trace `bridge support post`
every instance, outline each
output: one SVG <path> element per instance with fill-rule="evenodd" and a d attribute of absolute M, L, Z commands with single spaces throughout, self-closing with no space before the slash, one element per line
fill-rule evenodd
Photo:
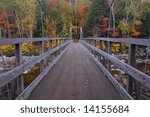
<path fill-rule="evenodd" d="M 98 41 L 94 40 L 94 47 L 96 47 L 96 44 L 97 42 Z M 94 55 L 96 58 L 96 52 L 94 50 Z"/>
<path fill-rule="evenodd" d="M 101 50 L 106 51 L 106 48 L 104 47 L 105 46 L 105 42 L 104 41 L 101 41 Z M 101 60 L 103 65 L 106 67 L 106 64 L 108 64 L 106 63 L 105 57 L 102 57 L 102 60 Z M 104 46 L 103 45 L 104 45 Z"/>
<path fill-rule="evenodd" d="M 40 44 L 40 54 L 43 54 L 45 50 L 44 43 L 44 41 L 41 41 Z M 40 65 L 40 71 L 41 73 L 44 69 L 45 60 L 44 62 L 44 60 L 45 59 L 41 60 Z"/>
<path fill-rule="evenodd" d="M 99 49 L 102 50 L 102 41 L 100 39 L 99 44 Z M 100 53 L 99 55 L 99 60 L 101 63 L 101 57 L 102 57 Z"/>
<path fill-rule="evenodd" d="M 56 48 L 58 45 L 58 39 L 56 39 Z M 60 55 L 59 54 L 59 49 L 56 53 L 56 56 Z"/>
<path fill-rule="evenodd" d="M 112 51 L 111 46 L 112 48 L 112 43 L 108 41 L 107 43 L 107 47 L 108 51 L 107 49 L 108 54 L 112 54 Z M 107 61 L 107 67 L 108 71 L 111 71 L 111 63 L 108 59 Z"/>
<path fill-rule="evenodd" d="M 89 39 L 89 43 L 91 46 L 92 41 L 93 40 Z M 92 49 L 88 50 L 91 51 L 92 54 Z"/>
<path fill-rule="evenodd" d="M 53 47 L 53 40 L 50 40 L 49 50 L 51 50 Z M 50 55 L 50 61 L 52 61 L 52 55 Z"/>
<path fill-rule="evenodd" d="M 136 99 L 139 99 L 140 97 L 139 83 L 135 80 L 134 79 L 133 77 L 129 76 L 128 80 L 128 84 L 127 89 L 129 94 L 132 95 L 133 95 L 133 88 L 135 91 Z M 135 57 L 136 51 L 136 45 L 132 44 L 130 44 L 129 49 L 129 53 L 128 64 L 132 66 L 133 67 L 137 66 L 136 65 L 136 55 Z"/>
<path fill-rule="evenodd" d="M 93 39 L 91 41 L 91 45 L 94 46 L 95 46 L 94 42 L 96 41 Z M 91 49 L 91 52 L 94 56 L 94 51 L 95 50 Z"/>
<path fill-rule="evenodd" d="M 15 79 L 12 81 L 11 86 L 11 99 L 15 99 L 15 95 L 16 89 L 17 87 L 17 94 L 19 95 L 24 89 L 24 83 L 23 76 L 21 75 L 19 76 Z M 15 47 L 15 65 L 16 67 L 22 64 L 22 44 L 16 44 Z"/>

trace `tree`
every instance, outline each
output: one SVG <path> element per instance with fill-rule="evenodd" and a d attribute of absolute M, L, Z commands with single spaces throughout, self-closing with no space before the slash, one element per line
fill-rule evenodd
<path fill-rule="evenodd" d="M 140 6 L 142 10 L 141 9 L 142 13 L 141 11 L 142 16 L 141 14 L 142 27 L 141 29 L 143 36 L 144 37 L 148 37 L 149 39 L 150 35 L 150 2 L 144 2 L 144 3 L 140 5 L 142 6 Z"/>
<path fill-rule="evenodd" d="M 85 1 L 84 3 L 84 0 L 78 0 L 77 9 L 77 21 L 78 23 L 77 24 L 82 27 L 84 27 L 85 23 L 85 18 L 87 14 L 88 10 L 88 5 Z"/>
<path fill-rule="evenodd" d="M 150 38 L 150 12 L 148 13 L 146 13 L 142 15 L 142 21 L 143 23 L 142 28 L 143 36 L 146 37 Z"/>
<path fill-rule="evenodd" d="M 86 23 L 87 27 L 91 28 L 92 31 L 93 29 L 95 33 L 97 31 L 100 24 L 99 16 L 100 18 L 100 16 L 104 16 L 107 17 L 108 15 L 108 8 L 109 8 L 107 0 L 93 0 L 89 9 L 89 11 L 87 17 Z"/>
<path fill-rule="evenodd" d="M 115 4 L 115 9 L 116 13 L 115 11 L 116 18 L 117 28 L 120 33 L 122 37 L 128 37 L 126 38 L 135 37 L 139 37 L 141 35 L 140 28 L 142 24 L 141 20 L 140 16 L 141 18 L 141 10 L 142 12 L 141 8 L 140 10 L 141 0 L 119 0 L 121 1 L 116 1 Z"/>
<path fill-rule="evenodd" d="M 18 7 L 17 11 L 16 11 L 19 16 L 18 17 L 19 22 L 20 20 L 19 24 L 20 22 L 19 26 L 20 24 L 22 29 L 22 34 L 27 37 L 33 37 L 33 30 L 35 30 L 37 24 L 36 15 L 37 5 L 37 1 L 35 0 L 15 0 L 15 3 Z"/>

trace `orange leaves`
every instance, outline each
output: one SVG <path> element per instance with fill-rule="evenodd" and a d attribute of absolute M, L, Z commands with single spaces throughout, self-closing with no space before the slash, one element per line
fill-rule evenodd
<path fill-rule="evenodd" d="M 78 23 L 81 27 L 82 26 L 85 24 L 85 18 L 88 11 L 88 7 L 86 3 L 85 4 L 84 0 L 78 0 L 77 9 L 77 11 Z"/>
<path fill-rule="evenodd" d="M 1 24 L 0 30 L 3 30 L 3 32 L 10 33 L 14 31 L 12 30 L 10 29 L 15 27 L 15 25 L 11 23 L 8 23 L 10 22 L 6 20 L 7 18 L 13 16 L 11 14 L 7 13 L 3 13 L 1 14 L 0 15 L 0 26 Z"/>
<path fill-rule="evenodd" d="M 8 27 L 12 28 L 16 25 L 10 23 L 6 23 L 5 26 Z"/>
<path fill-rule="evenodd" d="M 103 16 L 100 16 L 99 20 L 100 18 L 100 30 L 99 28 L 100 32 L 101 32 L 105 33 L 108 29 L 108 18 L 102 15 Z"/>
<path fill-rule="evenodd" d="M 130 31 L 131 33 L 132 38 L 133 37 L 137 37 L 141 35 L 141 32 L 140 32 L 133 27 Z"/>

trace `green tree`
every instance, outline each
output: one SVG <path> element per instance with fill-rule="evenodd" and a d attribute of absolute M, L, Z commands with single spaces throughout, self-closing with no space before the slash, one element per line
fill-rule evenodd
<path fill-rule="evenodd" d="M 150 2 L 146 2 L 142 4 L 141 5 L 142 12 L 140 13 L 142 13 L 141 17 L 142 23 L 143 24 L 141 30 L 143 34 L 143 37 L 148 37 L 149 39 L 150 35 Z"/>
<path fill-rule="evenodd" d="M 99 27 L 100 23 L 99 17 L 103 15 L 104 16 L 108 16 L 108 12 L 109 8 L 107 0 L 93 0 L 90 6 L 88 13 L 86 23 L 86 25 L 89 29 L 90 27 L 92 31 L 93 29 L 95 33 L 98 27 Z"/>

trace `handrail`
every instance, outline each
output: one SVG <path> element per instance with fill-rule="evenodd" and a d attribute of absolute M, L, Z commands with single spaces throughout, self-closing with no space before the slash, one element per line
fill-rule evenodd
<path fill-rule="evenodd" d="M 95 51 L 103 56 L 108 60 L 117 65 L 121 68 L 122 68 L 122 70 L 126 73 L 127 73 L 133 77 L 135 79 L 148 88 L 150 88 L 150 76 L 149 76 L 146 74 L 142 72 L 127 64 L 123 62 L 122 62 L 118 59 L 103 51 L 87 43 L 82 41 L 82 43 L 83 43 Z"/>
<path fill-rule="evenodd" d="M 99 40 L 104 41 L 112 42 L 125 43 L 138 45 L 149 46 L 150 46 L 150 39 L 138 39 L 132 38 L 128 39 L 124 38 L 84 38 L 81 40 L 97 40 L 101 41 Z"/>
<path fill-rule="evenodd" d="M 66 49 L 70 46 L 67 46 L 59 56 L 58 54 L 58 56 L 55 60 L 51 62 L 49 66 L 45 68 L 45 69 L 39 76 L 38 75 L 36 79 L 32 81 L 30 85 L 20 94 L 19 95 L 16 99 L 17 100 L 24 100 L 28 99 L 30 95 L 35 88 L 40 82 L 47 74 L 49 71 L 61 57 L 63 54 L 64 53 L 68 50 Z"/>
<path fill-rule="evenodd" d="M 92 57 L 92 53 L 89 52 L 91 51 L 88 51 L 91 56 L 94 60 L 97 66 L 102 70 L 105 77 L 108 78 L 108 79 L 116 89 L 119 93 L 122 99 L 127 100 L 133 100 L 133 99 L 128 93 L 119 83 L 113 76 L 110 72 L 109 74 L 109 70 L 108 72 L 107 69 L 97 60 L 99 59 L 96 59 L 93 55 Z M 84 45 L 84 42 L 83 43 Z"/>
<path fill-rule="evenodd" d="M 69 40 L 69 38 L 49 38 L 43 37 L 45 38 L 12 38 L 8 39 L 10 38 L 6 39 L 0 39 L 0 46 L 4 45 L 15 44 L 19 44 L 27 42 L 37 42 L 51 40 Z"/>
<path fill-rule="evenodd" d="M 36 57 L 28 62 L 25 63 L 20 65 L 20 66 L 17 67 L 5 73 L 0 74 L 0 87 L 1 87 L 8 83 L 12 80 L 16 78 L 16 77 L 20 75 L 25 71 L 30 68 L 34 65 L 38 63 L 45 58 L 48 57 L 55 52 L 59 50 L 70 43 L 71 41 L 72 40 L 65 42 L 67 43 L 62 44 L 59 46 L 44 53 Z"/>

